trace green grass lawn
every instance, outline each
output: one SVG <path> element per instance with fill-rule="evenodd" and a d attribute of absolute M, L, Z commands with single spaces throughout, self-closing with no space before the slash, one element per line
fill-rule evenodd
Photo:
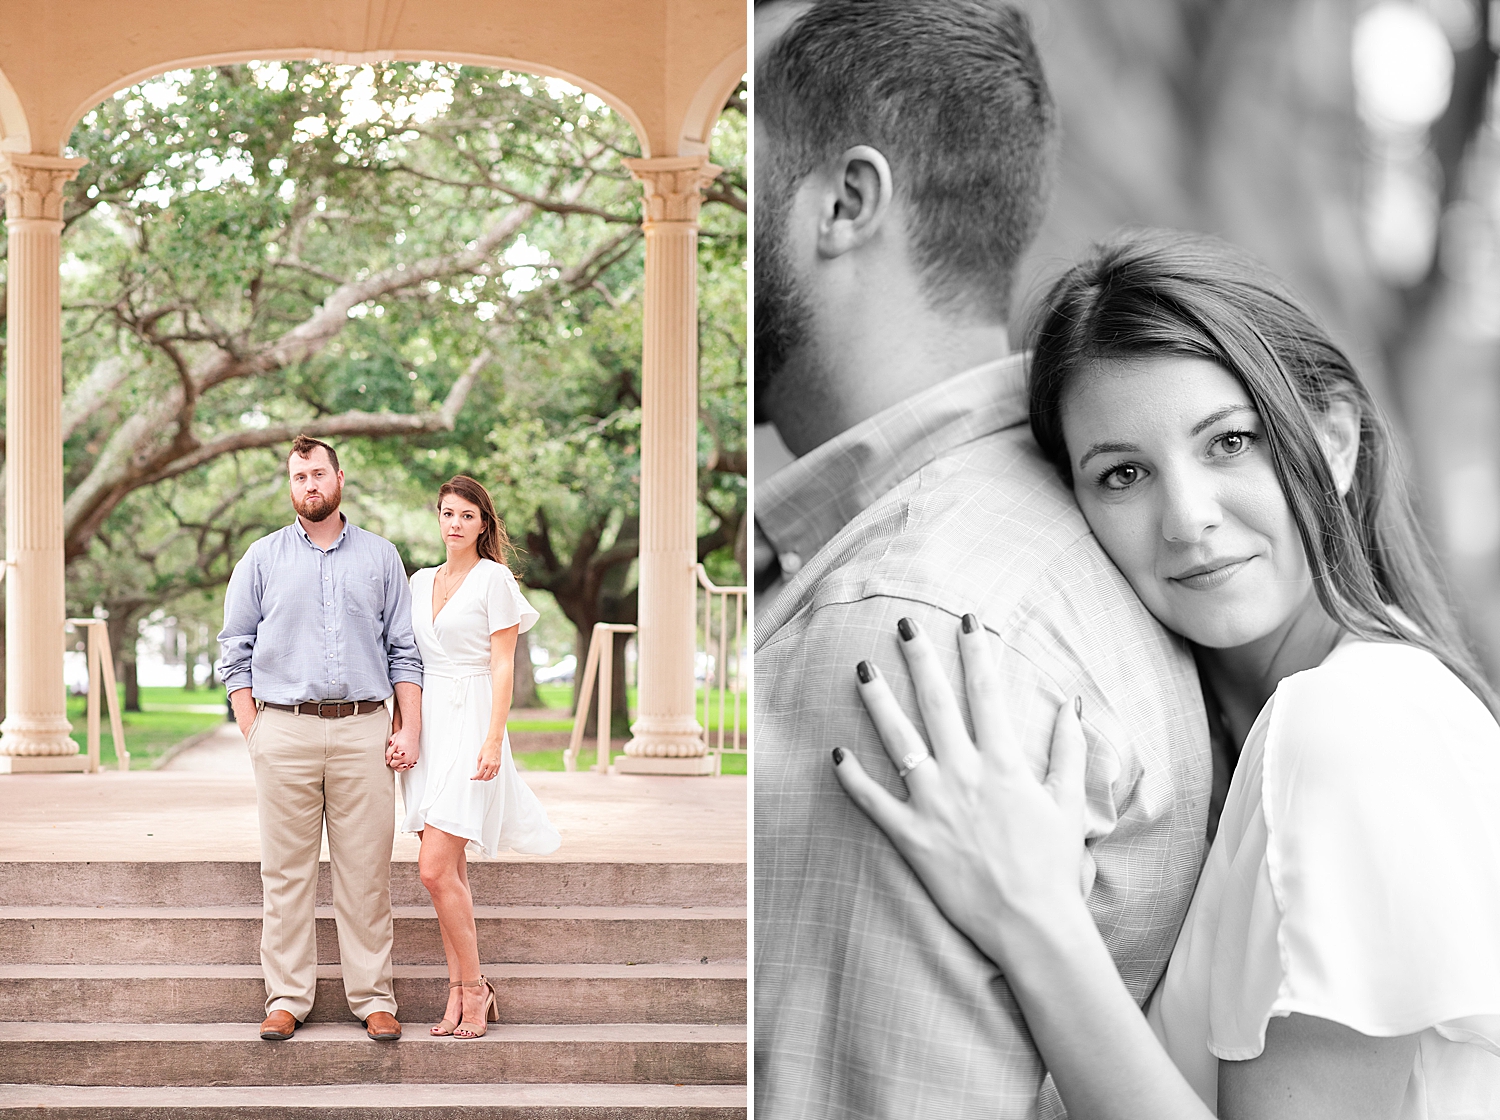
<path fill-rule="evenodd" d="M 537 685 L 543 706 L 550 709 L 567 710 L 571 703 L 571 685 Z M 508 726 L 515 730 L 532 731 L 571 730 L 571 719 L 555 720 L 509 721 Z M 716 731 L 720 721 L 719 700 L 720 690 L 714 688 L 710 700 L 707 728 Z M 734 695 L 727 692 L 724 697 L 723 721 L 727 731 L 732 732 L 734 725 Z M 746 697 L 742 692 L 738 698 L 740 730 L 743 737 L 746 727 Z M 700 686 L 695 693 L 695 715 L 701 722 L 703 718 L 704 691 Z M 638 708 L 637 688 L 632 687 L 627 690 L 627 705 L 633 712 Z"/>
<path fill-rule="evenodd" d="M 182 740 L 223 722 L 225 710 L 222 690 L 217 688 L 188 691 L 178 688 L 141 688 L 142 712 L 121 711 L 131 770 L 146 769 L 169 748 Z M 67 701 L 67 714 L 73 726 L 72 736 L 83 751 L 87 750 L 86 697 L 70 697 Z M 116 765 L 116 755 L 106 702 L 101 705 L 101 765 L 108 770 Z M 123 706 L 123 688 L 121 684 L 119 694 Z"/>
<path fill-rule="evenodd" d="M 173 687 L 141 688 L 142 712 L 121 712 L 127 744 L 131 754 L 131 769 L 147 769 L 174 744 L 224 721 L 224 694 L 219 687 L 189 691 Z M 514 757 L 522 770 L 564 770 L 562 750 L 519 752 Z M 86 697 L 68 697 L 67 713 L 73 726 L 73 737 L 83 751 L 87 749 Z M 511 731 L 571 731 L 571 718 L 510 721 Z M 565 711 L 572 697 L 568 685 L 540 685 L 537 689 L 546 707 Z M 106 703 L 101 710 L 101 766 L 114 768 L 116 758 Z M 727 753 L 722 760 L 724 774 L 746 774 L 746 756 Z M 717 689 L 711 701 L 708 731 L 718 731 Z M 594 742 L 591 738 L 583 745 L 583 765 L 592 765 Z M 726 697 L 726 732 L 733 730 L 732 714 Z M 703 690 L 698 689 L 696 714 L 702 719 Z M 744 699 L 741 695 L 741 743 L 745 736 Z M 636 690 L 629 689 L 629 705 L 636 707 Z"/>
<path fill-rule="evenodd" d="M 516 752 L 514 756 L 519 769 L 563 771 L 563 750 Z M 542 684 L 537 686 L 539 697 L 546 708 L 565 711 L 571 703 L 571 685 Z M 572 718 L 551 720 L 510 720 L 507 725 L 511 731 L 571 731 Z M 746 755 L 725 753 L 721 768 L 724 774 L 746 774 Z M 710 701 L 708 731 L 717 732 L 719 725 L 719 690 L 715 689 Z M 581 748 L 580 766 L 591 766 L 596 756 L 594 739 L 586 739 Z M 732 695 L 725 697 L 724 721 L 726 726 L 726 746 L 731 741 L 733 726 Z M 746 739 L 745 696 L 739 696 L 741 745 Z M 704 691 L 700 687 L 696 693 L 696 717 L 702 721 Z M 633 711 L 637 706 L 637 689 L 629 688 L 626 701 Z M 615 751 L 611 761 L 624 752 Z"/>
<path fill-rule="evenodd" d="M 513 755 L 517 768 L 523 771 L 561 771 L 565 770 L 562 750 L 545 750 L 541 751 L 518 752 Z M 745 775 L 747 755 L 725 753 L 722 762 L 722 773 L 726 775 L 736 774 Z M 580 769 L 587 769 L 593 766 L 597 756 L 593 740 L 583 743 L 578 764 Z M 612 751 L 611 762 L 623 756 L 624 751 Z"/>

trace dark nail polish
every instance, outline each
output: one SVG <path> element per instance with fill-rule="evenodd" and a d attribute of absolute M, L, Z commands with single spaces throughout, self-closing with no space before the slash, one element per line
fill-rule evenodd
<path fill-rule="evenodd" d="M 913 639 L 916 633 L 916 627 L 914 622 L 909 618 L 901 618 L 896 625 L 901 638 L 905 641 L 909 641 Z"/>
<path fill-rule="evenodd" d="M 870 683 L 874 678 L 874 668 L 868 660 L 859 662 L 856 668 L 858 677 L 862 683 Z"/>
<path fill-rule="evenodd" d="M 1081 695 L 1075 697 L 1075 713 L 1077 717 L 1081 719 L 1082 713 L 1082 700 Z"/>
<path fill-rule="evenodd" d="M 979 621 L 975 615 L 971 613 L 967 613 L 962 616 L 961 623 L 962 629 L 964 633 L 972 633 L 979 629 Z"/>
<path fill-rule="evenodd" d="M 832 755 L 835 765 L 837 765 L 841 763 L 843 759 L 843 752 L 841 748 L 835 747 L 832 751 Z"/>

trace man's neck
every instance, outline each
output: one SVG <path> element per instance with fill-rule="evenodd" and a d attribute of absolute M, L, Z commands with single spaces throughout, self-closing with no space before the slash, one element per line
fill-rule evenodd
<path fill-rule="evenodd" d="M 937 384 L 984 363 L 1004 358 L 1010 351 L 1006 325 L 953 321 L 933 315 L 905 316 L 901 323 L 849 323 L 830 337 L 797 355 L 779 377 L 768 409 L 787 448 L 799 456 L 886 409 Z"/>
<path fill-rule="evenodd" d="M 312 522 L 299 514 L 298 519 L 311 542 L 318 547 L 325 550 L 335 542 L 343 531 L 344 517 L 340 512 L 336 511 L 319 522 Z"/>

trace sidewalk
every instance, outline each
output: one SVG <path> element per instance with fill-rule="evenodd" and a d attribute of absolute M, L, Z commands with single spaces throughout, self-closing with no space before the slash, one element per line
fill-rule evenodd
<path fill-rule="evenodd" d="M 226 720 L 212 730 L 196 744 L 174 755 L 159 767 L 159 771 L 233 773 L 251 776 L 252 770 L 244 739 L 235 723 Z"/>
<path fill-rule="evenodd" d="M 203 742 L 183 752 L 161 770 L 88 774 L 18 774 L 0 778 L 8 812 L 0 816 L 0 861 L 98 861 L 259 860 L 259 844 L 254 783 L 245 747 L 234 725 L 227 723 Z M 748 785 L 745 776 L 687 778 L 531 771 L 522 773 L 563 836 L 562 847 L 550 857 L 501 852 L 498 861 L 745 862 L 747 849 Z M 418 837 L 397 832 L 392 850 L 395 861 L 415 861 Z"/>

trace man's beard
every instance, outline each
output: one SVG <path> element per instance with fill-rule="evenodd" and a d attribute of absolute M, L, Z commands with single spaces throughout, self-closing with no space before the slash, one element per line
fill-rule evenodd
<path fill-rule="evenodd" d="M 772 419 L 767 410 L 778 378 L 794 350 L 805 342 L 811 315 L 805 295 L 799 286 L 788 261 L 785 246 L 785 228 L 793 184 L 778 184 L 764 193 L 757 219 L 755 246 L 755 362 L 756 422 L 762 423 Z"/>
<path fill-rule="evenodd" d="M 337 487 L 327 494 L 321 493 L 310 499 L 304 499 L 301 503 L 294 499 L 292 503 L 297 514 L 310 523 L 320 523 L 338 511 L 341 499 L 341 485 Z"/>

